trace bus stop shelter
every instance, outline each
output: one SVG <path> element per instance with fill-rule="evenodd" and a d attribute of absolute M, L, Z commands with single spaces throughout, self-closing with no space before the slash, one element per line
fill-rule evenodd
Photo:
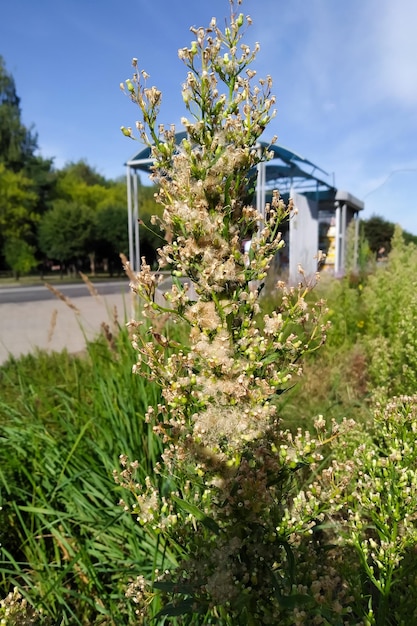
<path fill-rule="evenodd" d="M 331 176 L 306 158 L 278 144 L 271 146 L 265 142 L 258 142 L 259 150 L 267 150 L 273 152 L 273 158 L 258 164 L 256 173 L 257 181 L 254 203 L 260 214 L 264 214 L 266 203 L 270 200 L 273 190 L 277 189 L 285 201 L 292 197 L 296 210 L 283 233 L 286 244 L 277 264 L 287 273 L 290 282 L 295 283 L 298 279 L 298 266 L 301 265 L 307 276 L 315 274 L 319 266 L 324 270 L 339 276 L 345 272 L 348 229 L 354 234 L 354 250 L 357 257 L 359 215 L 365 204 L 346 191 L 337 189 Z M 127 188 L 129 255 L 132 268 L 136 272 L 140 269 L 139 209 L 139 175 L 149 176 L 152 164 L 151 151 L 147 146 L 137 153 L 126 163 L 127 173 Z M 178 145 L 187 133 L 177 133 Z M 354 228 L 348 228 L 353 220 Z"/>

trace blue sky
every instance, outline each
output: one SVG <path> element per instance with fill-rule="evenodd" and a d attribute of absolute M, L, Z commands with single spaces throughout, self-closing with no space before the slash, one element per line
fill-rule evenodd
<path fill-rule="evenodd" d="M 417 233 L 417 1 L 413 0 L 244 0 L 240 10 L 253 18 L 253 25 L 247 33 L 247 43 L 259 41 L 261 48 L 255 67 L 260 77 L 269 74 L 273 77 L 278 113 L 266 132 L 265 140 L 277 134 L 279 143 L 304 156 L 334 176 L 337 188 L 348 191 L 365 202 L 364 218 L 376 214 L 400 224 L 405 229 Z M 21 101 L 23 121 L 26 125 L 35 124 L 42 155 L 54 157 L 57 167 L 82 158 L 108 178 L 124 175 L 124 162 L 141 147 L 121 135 L 120 125 L 133 126 L 139 116 L 135 107 L 119 88 L 119 83 L 132 75 L 131 58 L 138 57 L 140 66 L 151 75 L 150 82 L 162 90 L 164 102 L 161 122 L 178 124 L 184 112 L 181 97 L 181 85 L 185 76 L 185 67 L 177 56 L 178 49 L 189 44 L 192 38 L 189 26 L 206 26 L 214 15 L 220 25 L 229 13 L 229 0 L 36 0 L 2 0 L 0 25 L 0 52 L 14 77 Z"/>

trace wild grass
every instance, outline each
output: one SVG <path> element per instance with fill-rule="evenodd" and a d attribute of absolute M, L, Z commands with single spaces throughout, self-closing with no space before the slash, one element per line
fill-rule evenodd
<path fill-rule="evenodd" d="M 311 302 L 323 298 L 326 303 L 327 311 L 326 318 L 330 323 L 325 344 L 318 350 L 305 355 L 302 364 L 302 376 L 294 378 L 288 391 L 279 398 L 279 415 L 283 425 L 295 433 L 300 426 L 314 433 L 314 422 L 318 415 L 322 415 L 325 419 L 340 421 L 344 418 L 353 418 L 357 421 L 366 423 L 370 417 L 369 405 L 372 394 L 373 381 L 369 372 L 370 362 L 364 339 L 364 324 L 365 314 L 362 293 L 367 281 L 367 276 L 350 275 L 337 280 L 324 274 L 308 297 Z M 260 315 L 277 309 L 280 304 L 273 289 L 269 288 L 267 294 L 262 300 L 262 311 Z"/>
<path fill-rule="evenodd" d="M 153 471 L 162 447 L 144 418 L 148 406 L 159 403 L 159 388 L 131 372 L 136 358 L 126 327 L 103 324 L 103 335 L 88 343 L 84 354 L 38 352 L 18 359 L 11 358 L 0 370 L 0 597 L 4 597 L 16 587 L 28 603 L 25 619 L 21 607 L 16 618 L 8 616 L 9 624 L 136 624 L 135 605 L 125 592 L 139 574 L 150 580 L 156 568 L 175 565 L 177 556 L 168 551 L 161 535 L 144 533 L 140 524 L 118 504 L 127 494 L 114 482 L 113 471 L 118 468 L 120 453 L 139 460 L 136 479 L 142 483 Z M 402 363 L 390 350 L 384 357 L 369 348 L 379 335 L 401 348 L 401 337 L 411 337 L 414 280 L 410 278 L 416 250 L 395 241 L 390 262 L 367 277 L 322 283 L 315 294 L 326 298 L 332 323 L 326 345 L 305 360 L 304 373 L 293 388 L 279 398 L 279 415 L 284 425 L 295 433 L 300 427 L 312 432 L 319 415 L 328 423 L 352 417 L 361 427 L 341 440 L 333 454 L 339 464 L 347 463 L 358 447 L 379 434 L 373 419 L 373 401 L 390 389 L 400 390 L 403 383 L 410 387 L 417 370 L 412 359 Z M 394 571 L 401 607 L 391 593 L 382 599 L 386 616 L 373 624 L 399 623 L 410 607 L 406 600 L 414 569 L 407 552 L 402 569 Z M 349 550 L 337 567 L 347 567 L 352 584 L 358 586 L 354 604 L 356 615 L 366 614 L 370 593 L 378 606 L 379 593 L 359 565 L 360 560 Z M 317 584 L 310 576 L 312 558 L 320 558 L 306 549 L 306 554 L 299 552 L 298 575 L 305 585 Z M 154 624 L 211 623 L 201 615 L 176 616 L 159 617 Z M 174 326 L 164 333 L 184 344 L 187 340 L 183 330 Z M 264 301 L 265 310 L 272 311 L 277 304 L 271 299 Z M 389 616 L 390 606 L 400 616 L 393 622 Z M 400 413 L 391 418 L 395 426 Z M 408 301 L 407 316 L 401 316 Z M 393 468 L 392 485 L 397 485 Z"/>
<path fill-rule="evenodd" d="M 112 347 L 103 337 L 88 344 L 86 354 L 74 356 L 67 353 L 47 354 L 43 352 L 10 361 L 0 369 L 0 507 L 0 596 L 5 596 L 15 585 L 37 610 L 41 609 L 45 623 L 60 624 L 121 624 L 134 622 L 134 605 L 124 597 L 128 580 L 139 571 L 149 572 L 160 554 L 163 563 L 163 544 L 152 543 L 142 534 L 140 526 L 119 506 L 120 492 L 112 477 L 121 453 L 140 459 L 139 478 L 143 479 L 152 472 L 161 449 L 143 417 L 148 406 L 158 401 L 158 390 L 130 372 L 134 357 L 126 329 L 120 328 Z"/>
<path fill-rule="evenodd" d="M 141 481 L 151 474 L 160 454 L 160 443 L 144 419 L 147 407 L 158 403 L 160 389 L 131 372 L 136 355 L 125 327 L 112 328 L 103 322 L 101 338 L 88 343 L 84 354 L 38 352 L 17 359 L 11 358 L 0 370 L 0 497 L 1 589 L 3 597 L 16 586 L 37 612 L 39 624 L 129 624 L 135 621 L 134 604 L 125 595 L 128 584 L 139 573 L 151 577 L 156 562 L 175 561 L 174 555 L 164 553 L 163 542 L 142 533 L 140 525 L 118 505 L 122 493 L 112 477 L 121 453 L 141 461 L 136 480 Z M 329 314 L 335 321 L 327 346 L 305 362 L 303 376 L 291 390 L 281 398 L 280 415 L 284 425 L 295 431 L 300 425 L 309 429 L 319 414 L 337 419 L 367 411 L 366 365 L 363 354 L 355 339 L 357 310 L 355 298 L 345 285 L 339 283 L 324 292 L 335 303 Z M 185 344 L 186 338 L 181 328 L 170 328 L 168 332 Z M 264 310 L 273 310 L 277 303 L 270 299 L 263 302 Z M 354 303 L 350 309 L 345 305 L 348 299 Z M 348 318 L 349 309 L 354 313 L 354 320 Z M 344 327 L 339 323 L 343 309 Z"/>

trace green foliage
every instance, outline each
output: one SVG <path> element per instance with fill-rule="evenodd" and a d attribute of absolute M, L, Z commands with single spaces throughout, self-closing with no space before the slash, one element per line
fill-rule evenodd
<path fill-rule="evenodd" d="M 1 497 L 0 526 L 2 595 L 13 594 L 0 603 L 0 617 L 7 609 L 17 625 L 26 615 L 39 624 L 72 623 L 141 623 L 136 611 L 145 597 L 152 598 L 147 623 L 181 625 L 248 623 L 249 591 L 241 598 L 240 617 L 236 619 L 237 604 L 210 609 L 186 576 L 176 577 L 191 545 L 207 558 L 193 562 L 197 569 L 202 562 L 215 594 L 228 589 L 221 565 L 237 573 L 249 559 L 250 585 L 260 598 L 271 574 L 262 570 L 257 557 L 273 558 L 280 618 L 270 609 L 257 623 L 341 626 L 407 626 L 415 621 L 416 568 L 415 467 L 416 398 L 403 396 L 388 401 L 372 382 L 374 353 L 364 350 L 371 338 L 386 331 L 397 317 L 394 304 L 385 317 L 381 312 L 392 297 L 394 276 L 399 278 L 399 294 L 412 273 L 415 250 L 403 242 L 399 232 L 386 266 L 376 268 L 363 284 L 352 283 L 349 279 L 322 282 L 319 295 L 327 297 L 332 324 L 326 345 L 308 357 L 303 376 L 290 390 L 276 398 L 279 413 L 293 433 L 273 432 L 262 450 L 262 466 L 253 492 L 243 470 L 255 472 L 249 444 L 232 473 L 228 498 L 247 498 L 234 519 L 235 535 L 244 542 L 245 556 L 236 560 L 232 544 L 225 542 L 225 530 L 221 515 L 231 500 L 214 501 L 212 486 L 204 487 L 206 456 L 188 467 L 193 479 L 184 485 L 176 472 L 165 476 L 159 463 L 161 446 L 145 416 L 149 404 L 156 408 L 161 401 L 156 385 L 130 373 L 135 354 L 125 330 L 89 345 L 84 358 L 40 353 L 10 362 L 0 370 L 0 439 Z M 170 359 L 177 343 L 188 350 L 187 331 L 177 325 L 152 330 L 159 342 L 170 341 Z M 166 524 L 174 524 L 174 533 L 159 529 L 157 485 L 164 503 Z M 267 492 L 282 491 L 274 497 L 275 509 L 261 506 L 260 497 L 265 491 L 263 476 L 271 483 Z M 122 481 L 128 491 L 113 483 L 111 474 L 122 452 Z M 282 306 L 279 298 L 272 302 L 263 300 L 261 318 Z M 281 465 L 273 467 L 270 445 L 278 445 Z M 147 341 L 146 327 L 137 326 L 137 344 Z M 276 537 L 264 546 L 265 530 L 272 524 Z M 120 497 L 134 512 L 133 519 L 116 504 Z M 396 364 L 387 353 L 386 363 L 392 378 Z M 167 568 L 173 572 L 172 578 L 160 576 Z M 12 588 L 16 585 L 28 604 Z M 364 301 L 369 287 L 372 298 Z"/>
<path fill-rule="evenodd" d="M 90 257 L 92 270 L 94 256 L 103 261 L 112 272 L 121 268 L 118 254 L 127 252 L 127 229 L 126 184 L 124 180 L 114 181 L 108 180 L 83 160 L 65 165 L 61 170 L 53 170 L 52 161 L 36 155 L 37 139 L 21 122 L 20 102 L 13 78 L 6 70 L 4 62 L 0 56 L 0 258 L 16 275 L 27 272 L 47 259 L 70 263 Z M 161 244 L 158 228 L 150 225 L 150 215 L 162 213 L 154 198 L 155 187 L 139 187 L 140 217 L 146 225 L 140 231 L 140 241 L 142 252 L 153 265 L 156 259 L 156 250 Z"/>
<path fill-rule="evenodd" d="M 83 161 L 79 161 L 81 162 L 69 164 L 57 172 L 56 193 L 58 199 L 79 204 L 79 205 L 88 207 L 92 210 L 97 211 L 101 206 L 105 206 L 109 204 L 125 204 L 125 192 L 123 195 L 120 185 L 111 185 L 100 175 L 96 171 Z"/>
<path fill-rule="evenodd" d="M 347 230 L 346 253 L 345 269 L 348 275 L 361 277 L 372 270 L 375 260 L 375 255 L 372 250 L 366 237 L 364 224 L 361 220 L 358 224 L 355 220 L 351 220 Z M 358 230 L 358 236 L 356 233 Z"/>
<path fill-rule="evenodd" d="M 28 274 L 33 268 L 37 266 L 37 261 L 35 258 L 35 249 L 23 240 L 19 239 L 7 239 L 4 249 L 5 260 L 13 271 L 16 278 L 18 278 L 23 274 Z"/>
<path fill-rule="evenodd" d="M 317 288 L 320 293 L 325 299 L 328 310 L 326 315 L 331 324 L 327 337 L 327 344 L 335 348 L 351 347 L 355 344 L 363 331 L 364 322 L 363 319 L 363 294 L 364 282 L 352 282 L 349 275 L 338 280 L 324 278 Z"/>
<path fill-rule="evenodd" d="M 391 242 L 394 235 L 396 224 L 376 215 L 372 215 L 369 219 L 362 221 L 362 226 L 364 230 L 364 235 L 369 244 L 371 250 L 374 254 L 378 254 L 381 250 L 381 256 L 386 257 L 391 250 Z M 417 236 L 411 234 L 404 230 L 403 236 L 406 243 L 412 243 L 417 244 Z"/>
<path fill-rule="evenodd" d="M 384 263 L 374 267 L 370 273 L 333 280 L 323 278 L 317 289 L 326 301 L 331 326 L 328 331 L 326 346 L 308 360 L 305 377 L 299 382 L 297 388 L 283 398 L 282 416 L 287 424 L 296 425 L 300 411 L 299 404 L 301 398 L 303 418 L 311 422 L 311 418 L 319 412 L 329 417 L 349 416 L 360 422 L 367 419 L 369 399 L 373 396 L 390 398 L 394 395 L 411 394 L 415 392 L 417 380 L 417 363 L 416 359 L 417 341 L 415 318 L 417 310 L 415 268 L 417 261 L 417 249 L 415 244 L 405 244 L 401 231 L 397 229 L 392 241 L 392 249 Z"/>
<path fill-rule="evenodd" d="M 128 239 L 127 210 L 123 207 L 109 206 L 100 210 L 97 214 L 96 239 L 96 250 L 100 257 L 108 260 L 110 272 L 114 272 L 114 268 L 122 268 L 119 256 L 121 253 L 128 255 L 129 244 Z"/>
<path fill-rule="evenodd" d="M 366 334 L 364 341 L 369 360 L 369 372 L 373 387 L 383 387 L 389 396 L 398 394 L 411 393 L 415 390 L 417 381 L 417 335 L 415 323 L 417 280 L 415 276 L 415 268 L 417 261 L 417 247 L 413 244 L 406 244 L 403 239 L 401 230 L 397 227 L 392 242 L 392 247 L 387 263 L 377 269 L 369 278 L 366 286 L 363 291 L 362 301 Z"/>
<path fill-rule="evenodd" d="M 0 163 L 0 253 L 6 258 L 6 262 L 16 275 L 28 272 L 37 264 L 34 259 L 33 234 L 40 217 L 36 212 L 36 194 L 33 190 L 32 181 L 21 172 L 16 173 L 6 168 L 4 164 Z"/>
<path fill-rule="evenodd" d="M 23 238 L 29 234 L 33 223 L 38 219 L 34 210 L 36 197 L 32 189 L 31 181 L 21 173 L 15 173 L 0 163 L 0 231 L 3 238 L 12 238 L 16 239 Z"/>
<path fill-rule="evenodd" d="M 0 500 L 1 585 L 0 618 L 64 624 L 246 625 L 405 626 L 415 622 L 417 507 L 416 457 L 417 397 L 411 394 L 417 383 L 415 315 L 417 249 L 395 230 L 387 262 L 372 266 L 365 236 L 361 238 L 360 267 L 341 280 L 323 281 L 318 300 L 303 283 L 291 289 L 280 281 L 270 302 L 260 298 L 270 263 L 281 244 L 278 230 L 291 212 L 274 192 L 265 220 L 247 202 L 251 172 L 268 154 L 260 154 L 255 144 L 273 114 L 270 78 L 253 85 L 254 73 L 248 68 L 257 52 L 240 42 L 246 17 L 234 13 L 234 1 L 230 22 L 222 32 L 213 18 L 208 29 L 191 29 L 196 39 L 179 53 L 188 70 L 182 97 L 192 120 L 182 119 L 188 137 L 176 146 L 174 129 L 166 130 L 157 123 L 161 94 L 156 87 L 147 88 L 134 60 L 135 74 L 125 87 L 143 115 L 137 127 L 144 142 L 152 146 L 165 243 L 159 255 L 160 265 L 170 270 L 172 286 L 161 298 L 158 278 L 146 263 L 137 277 L 125 263 L 134 291 L 144 300 L 144 319 L 129 322 L 132 337 L 124 330 L 103 325 L 105 338 L 89 344 L 85 358 L 41 354 L 9 363 L 0 370 Z M 46 216 L 63 207 L 54 227 L 63 230 L 72 210 L 102 221 L 102 241 L 119 246 L 105 237 L 106 223 L 117 225 L 120 186 L 109 184 L 106 194 L 99 176 L 83 163 L 68 166 L 57 186 L 63 197 Z M 250 254 L 242 251 L 241 242 L 249 233 L 253 236 Z M 79 234 L 69 228 L 66 235 L 75 241 Z"/>
<path fill-rule="evenodd" d="M 79 160 L 81 161 L 67 163 L 59 172 L 58 177 L 59 185 L 65 189 L 70 183 L 71 180 L 75 186 L 83 184 L 87 187 L 95 186 L 102 187 L 108 187 L 108 181 L 84 160 Z"/>
<path fill-rule="evenodd" d="M 354 599 L 352 621 L 355 617 L 365 619 L 366 624 L 377 626 L 389 626 L 414 623 L 417 619 L 416 606 L 414 600 L 417 589 L 414 556 L 417 540 L 417 526 L 415 516 L 417 501 L 417 484 L 415 466 L 417 455 L 416 439 L 417 423 L 417 397 L 402 395 L 383 405 L 378 403 L 374 409 L 374 421 L 369 427 L 369 433 L 363 433 L 360 440 L 356 429 L 335 440 L 333 452 L 334 458 L 333 465 L 322 473 L 321 480 L 321 498 L 329 501 L 329 531 L 342 538 L 339 546 L 345 560 L 344 574 Z M 346 441 L 355 438 L 355 443 L 350 454 L 346 455 Z M 362 588 L 358 594 L 358 582 Z M 354 551 L 348 551 L 352 545 Z"/>
<path fill-rule="evenodd" d="M 120 624 L 135 623 L 134 606 L 125 597 L 126 587 L 139 567 L 150 576 L 152 563 L 161 568 L 172 558 L 160 539 L 146 537 L 134 519 L 124 514 L 118 503 L 121 494 L 112 477 L 121 451 L 141 459 L 141 467 L 136 469 L 141 480 L 152 473 L 159 456 L 160 446 L 144 418 L 148 404 L 158 402 L 159 391 L 139 377 L 131 377 L 132 349 L 125 329 L 112 331 L 107 326 L 106 337 L 88 345 L 88 352 L 82 357 L 72 357 L 65 353 L 48 355 L 42 352 L 16 360 L 12 359 L 0 369 L 0 578 L 1 596 L 5 597 L 15 586 L 37 613 L 38 623 L 59 624 Z"/>
<path fill-rule="evenodd" d="M 53 159 L 45 159 L 37 155 L 30 158 L 26 163 L 23 171 L 25 175 L 31 182 L 31 187 L 36 197 L 36 212 L 40 217 L 49 209 L 53 198 L 54 197 L 57 173 L 53 168 Z"/>
<path fill-rule="evenodd" d="M 67 202 L 63 200 L 57 200 L 52 209 L 43 216 L 39 229 L 39 240 L 41 248 L 46 256 L 51 259 L 56 259 L 62 262 L 73 262 L 88 255 L 88 253 L 93 251 L 96 222 L 96 215 L 89 207 L 72 202 Z"/>
<path fill-rule="evenodd" d="M 37 137 L 21 123 L 20 99 L 17 95 L 13 77 L 6 70 L 4 61 L 0 55 L 0 253 L 6 256 L 6 260 L 15 273 L 25 273 L 38 263 L 29 262 L 30 256 L 37 251 L 32 249 L 36 244 L 36 226 L 41 215 L 47 208 L 47 197 L 53 185 L 52 162 L 35 155 L 37 144 Z M 22 240 L 19 253 L 17 255 L 16 240 Z"/>
<path fill-rule="evenodd" d="M 0 55 L 0 163 L 13 172 L 17 172 L 21 171 L 32 157 L 37 147 L 37 139 L 35 135 L 23 125 L 21 121 L 20 100 L 17 94 L 14 80 L 11 74 L 7 72 L 4 60 Z"/>
<path fill-rule="evenodd" d="M 165 242 L 165 238 L 163 235 L 159 225 L 154 223 L 151 217 L 145 214 L 140 221 L 140 256 L 145 259 L 147 264 L 153 267 L 157 267 L 158 254 L 157 252 Z"/>
<path fill-rule="evenodd" d="M 170 270 L 173 287 L 162 298 L 155 297 L 159 279 L 145 263 L 137 276 L 130 275 L 134 291 L 143 298 L 145 315 L 151 320 L 147 335 L 141 332 L 142 322 L 132 322 L 133 342 L 139 354 L 133 371 L 160 384 L 164 402 L 148 409 L 148 417 L 165 446 L 157 475 L 139 482 L 134 464 L 124 457 L 119 483 L 127 489 L 125 504 L 152 537 L 157 530 L 177 556 L 177 564 L 148 578 L 141 572 L 129 591 L 137 604 L 140 623 L 176 616 L 179 624 L 277 624 L 285 616 L 286 608 L 301 599 L 292 588 L 292 536 L 307 534 L 320 516 L 320 507 L 305 505 L 296 476 L 311 462 L 319 460 L 318 441 L 279 430 L 275 402 L 301 373 L 301 356 L 320 347 L 326 330 L 322 301 L 310 305 L 302 275 L 298 289 L 279 284 L 280 304 L 269 314 L 260 315 L 259 296 L 271 262 L 283 243 L 278 233 L 291 211 L 274 191 L 265 219 L 251 206 L 249 188 L 255 167 L 270 156 L 266 150 L 261 154 L 256 143 L 274 113 L 270 78 L 256 80 L 250 66 L 258 53 L 242 42 L 244 30 L 251 20 L 235 14 L 233 2 L 231 20 L 222 32 L 213 19 L 208 29 L 191 29 L 197 41 L 179 52 L 188 72 L 182 95 L 191 119 L 181 119 L 188 136 L 178 146 L 174 129 L 165 130 L 157 122 L 161 94 L 156 87 L 147 88 L 134 59 L 134 80 L 125 82 L 129 94 L 140 110 L 143 122 L 136 123 L 142 140 L 151 146 L 155 162 L 153 178 L 160 186 L 158 198 L 164 209 L 159 221 L 168 240 L 159 253 L 160 267 Z M 180 343 L 159 328 L 166 317 L 186 328 L 189 341 Z M 242 251 L 242 240 L 252 235 L 250 253 Z M 158 476 L 167 480 L 162 490 Z"/>
<path fill-rule="evenodd" d="M 372 251 L 376 254 L 383 247 L 385 255 L 388 254 L 391 248 L 391 240 L 394 234 L 395 224 L 388 221 L 379 216 L 372 216 L 372 217 L 362 222 L 365 236 Z"/>
<path fill-rule="evenodd" d="M 119 255 L 128 253 L 128 232 L 126 198 L 126 185 L 124 181 L 107 181 L 83 161 L 69 164 L 57 173 L 57 180 L 54 193 L 58 198 L 52 203 L 53 208 L 44 215 L 39 231 L 39 245 L 48 258 L 68 261 L 72 261 L 77 257 L 82 259 L 93 254 L 104 261 L 110 272 L 120 271 L 121 267 Z M 161 244 L 162 238 L 158 235 L 159 228 L 150 224 L 150 214 L 155 212 L 156 203 L 154 197 L 155 188 L 139 186 L 139 214 L 144 224 L 140 231 L 141 253 L 153 264 L 156 259 L 156 250 Z M 70 230 L 71 242 L 67 239 Z M 81 228 L 75 227 L 78 222 Z"/>
<path fill-rule="evenodd" d="M 155 196 L 157 196 L 158 186 L 153 185 L 151 186 L 140 185 L 138 193 L 139 201 L 139 212 L 140 216 L 147 219 L 154 215 L 161 216 L 163 210 L 160 204 L 156 200 Z"/>
<path fill-rule="evenodd" d="M 406 244 L 401 231 L 398 227 L 392 241 L 392 249 L 385 262 L 374 267 L 371 272 L 336 280 L 323 278 L 317 289 L 326 301 L 331 326 L 328 331 L 326 345 L 319 353 L 308 359 L 306 376 L 300 382 L 297 389 L 285 396 L 282 415 L 287 423 L 296 424 L 299 411 L 297 404 L 302 396 L 303 416 L 309 420 L 319 412 L 336 417 L 346 415 L 360 421 L 367 419 L 368 411 L 367 404 L 372 395 L 389 398 L 394 395 L 413 394 L 417 383 L 417 339 L 415 321 L 417 307 L 415 269 L 417 261 L 417 248 L 413 243 Z"/>

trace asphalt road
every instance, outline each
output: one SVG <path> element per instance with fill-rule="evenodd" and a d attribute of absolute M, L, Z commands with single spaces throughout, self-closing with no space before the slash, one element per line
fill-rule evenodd
<path fill-rule="evenodd" d="M 37 302 L 47 300 L 56 300 L 57 296 L 52 293 L 48 288 L 43 285 L 25 286 L 0 287 L 0 304 L 13 303 Z M 92 283 L 100 296 L 115 295 L 121 294 L 125 295 L 129 293 L 129 286 L 128 281 L 117 281 L 111 281 Z M 89 292 L 87 287 L 84 283 L 70 284 L 66 283 L 60 284 L 58 283 L 50 284 L 70 299 L 88 296 Z"/>
<path fill-rule="evenodd" d="M 0 287 L 0 364 L 4 363 L 11 356 L 18 356 L 34 352 L 38 349 L 50 351 L 60 351 L 65 349 L 72 353 L 84 350 L 86 339 L 91 339 L 99 334 L 103 323 L 108 324 L 111 330 L 117 328 L 117 324 L 123 324 L 134 316 L 136 299 L 129 291 L 128 282 L 112 281 L 104 283 L 98 283 L 94 285 L 100 295 L 94 296 L 90 294 L 85 284 L 68 284 L 56 285 L 57 289 L 68 299 L 65 303 L 44 286 L 20 287 Z"/>

